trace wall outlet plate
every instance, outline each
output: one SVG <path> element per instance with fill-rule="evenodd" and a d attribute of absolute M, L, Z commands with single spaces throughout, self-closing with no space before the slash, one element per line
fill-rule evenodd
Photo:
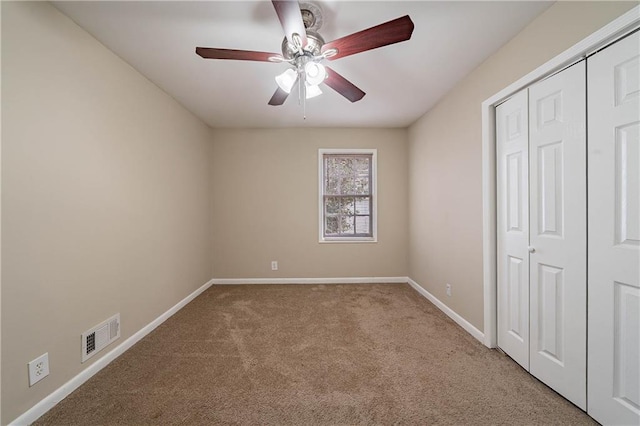
<path fill-rule="evenodd" d="M 271 264 L 271 269 L 274 271 L 278 270 L 278 261 L 272 261 Z"/>
<path fill-rule="evenodd" d="M 447 283 L 446 286 L 446 295 L 450 297 L 452 294 L 451 284 Z"/>
<path fill-rule="evenodd" d="M 46 353 L 28 363 L 29 381 L 29 386 L 32 386 L 44 378 L 49 375 L 49 364 L 48 353 Z"/>

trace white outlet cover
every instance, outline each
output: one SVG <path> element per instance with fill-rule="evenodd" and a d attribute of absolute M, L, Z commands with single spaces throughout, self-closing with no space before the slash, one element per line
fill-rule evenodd
<path fill-rule="evenodd" d="M 29 386 L 32 386 L 44 378 L 49 375 L 49 364 L 48 353 L 46 353 L 28 363 L 29 379 Z"/>

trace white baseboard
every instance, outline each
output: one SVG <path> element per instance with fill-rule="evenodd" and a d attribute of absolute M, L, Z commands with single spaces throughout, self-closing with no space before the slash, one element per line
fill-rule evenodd
<path fill-rule="evenodd" d="M 28 425 L 35 421 L 56 405 L 67 396 L 135 344 L 208 288 L 213 284 L 213 279 L 202 286 L 189 295 L 144 327 L 124 341 L 119 345 L 82 371 L 77 375 L 39 402 L 26 412 L 11 422 L 10 421 L 9 426 Z"/>
<path fill-rule="evenodd" d="M 240 279 L 236 278 L 224 279 L 212 279 L 213 285 L 227 285 L 250 284 L 347 284 L 392 283 L 407 283 L 407 277 L 346 277 L 342 278 L 254 278 Z"/>
<path fill-rule="evenodd" d="M 484 333 L 479 330 L 466 320 L 442 302 L 422 287 L 416 282 L 410 278 L 407 278 L 407 282 L 419 293 L 427 299 L 442 311 L 466 331 L 479 341 L 484 344 Z"/>

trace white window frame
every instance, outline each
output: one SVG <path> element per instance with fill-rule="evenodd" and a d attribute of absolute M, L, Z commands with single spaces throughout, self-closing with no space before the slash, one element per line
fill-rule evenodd
<path fill-rule="evenodd" d="M 377 149 L 319 149 L 318 154 L 318 201 L 319 211 L 318 209 L 319 239 L 320 243 L 377 243 L 377 221 L 378 217 L 377 200 Z M 324 237 L 324 156 L 328 154 L 339 155 L 371 155 L 371 171 L 370 196 L 372 199 L 372 237 Z"/>

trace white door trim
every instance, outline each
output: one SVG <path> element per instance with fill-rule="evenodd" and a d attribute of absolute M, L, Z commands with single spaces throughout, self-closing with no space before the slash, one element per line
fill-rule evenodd
<path fill-rule="evenodd" d="M 495 152 L 495 106 L 502 102 L 520 90 L 543 78 L 552 74 L 564 68 L 579 59 L 587 56 L 637 28 L 640 24 L 640 5 L 632 9 L 536 69 L 482 102 L 482 175 L 483 197 L 483 275 L 484 297 L 484 344 L 488 347 L 492 348 L 497 346 L 497 289 L 496 266 L 497 259 L 496 250 L 496 175 Z"/>

